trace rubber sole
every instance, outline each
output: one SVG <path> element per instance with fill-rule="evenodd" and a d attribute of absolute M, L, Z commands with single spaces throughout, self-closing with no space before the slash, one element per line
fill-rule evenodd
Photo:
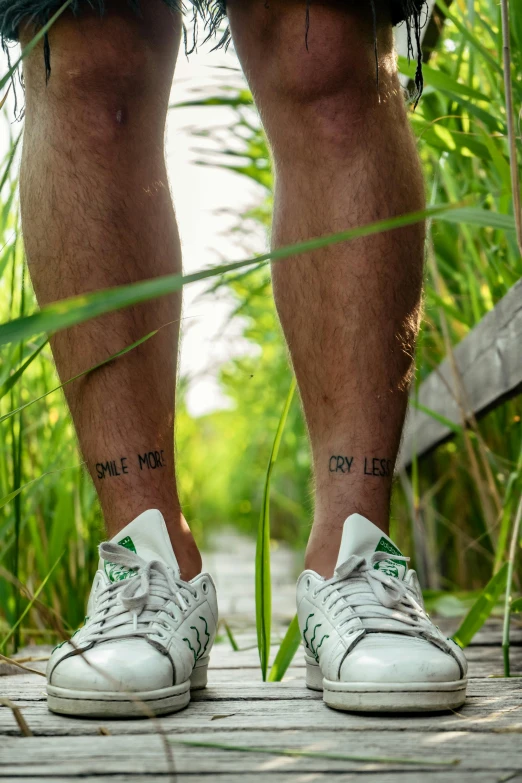
<path fill-rule="evenodd" d="M 207 684 L 208 663 L 194 669 L 191 678 L 182 684 L 152 691 L 131 693 L 127 692 L 79 691 L 47 685 L 47 701 L 49 710 L 55 713 L 79 717 L 114 718 L 148 718 L 151 714 L 158 716 L 169 714 L 182 710 L 189 704 L 192 690 L 204 689 Z"/>
<path fill-rule="evenodd" d="M 323 678 L 318 665 L 306 662 L 306 684 L 308 688 L 323 692 L 323 700 L 331 708 L 344 711 L 395 713 L 435 712 L 456 709 L 464 703 L 466 697 L 467 679 L 451 682 L 423 683 L 393 683 L 385 686 L 381 683 L 336 682 Z"/>

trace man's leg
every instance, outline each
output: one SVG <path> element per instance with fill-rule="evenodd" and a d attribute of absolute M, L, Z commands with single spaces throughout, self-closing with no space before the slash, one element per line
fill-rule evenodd
<path fill-rule="evenodd" d="M 21 189 L 24 236 L 31 277 L 40 305 L 71 296 L 181 271 L 180 245 L 167 180 L 163 150 L 166 113 L 180 37 L 181 21 L 159 0 L 144 2 L 142 17 L 132 13 L 126 0 L 112 0 L 103 19 L 87 10 L 77 19 L 65 14 L 50 33 L 52 75 L 46 87 L 42 50 L 35 51 L 25 64 L 26 120 Z M 173 424 L 176 366 L 181 298 L 176 295 L 112 314 L 56 335 L 51 342 L 60 377 L 64 381 L 93 366 L 157 328 L 163 327 L 155 337 L 125 356 L 66 387 L 66 394 L 74 419 L 82 451 L 98 492 L 110 536 L 114 535 L 141 512 L 154 507 L 163 513 L 185 579 L 200 573 L 201 559 L 181 511 L 175 481 Z M 30 39 L 33 30 L 20 30 L 24 40 Z"/>
<path fill-rule="evenodd" d="M 275 162 L 276 186 L 273 246 L 281 246 L 421 209 L 425 200 L 420 168 L 396 72 L 391 26 L 385 5 L 378 8 L 379 91 L 377 87 L 371 3 L 342 0 L 314 0 L 311 4 L 307 51 L 305 43 L 305 0 L 271 0 L 269 6 L 255 0 L 229 0 L 228 9 L 235 45 L 264 122 Z M 306 566 L 329 578 L 335 567 L 344 519 L 356 511 L 387 531 L 393 470 L 401 437 L 419 318 L 422 279 L 424 226 L 419 225 L 340 245 L 274 264 L 273 277 L 276 302 L 297 378 L 312 444 L 316 491 L 315 517 L 306 559 Z"/>

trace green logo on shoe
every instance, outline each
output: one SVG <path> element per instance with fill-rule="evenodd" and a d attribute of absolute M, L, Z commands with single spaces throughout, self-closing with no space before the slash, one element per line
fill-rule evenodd
<path fill-rule="evenodd" d="M 134 576 L 136 572 L 134 570 L 125 568 L 120 565 L 106 561 L 104 567 L 106 574 L 111 582 L 121 581 Z M 134 543 L 129 535 L 117 542 L 121 546 L 137 554 Z"/>
<path fill-rule="evenodd" d="M 399 578 L 404 575 L 405 567 L 400 563 L 392 559 L 388 559 L 375 563 L 374 569 L 382 571 L 389 576 Z M 398 556 L 402 556 L 401 551 L 391 542 L 383 536 L 380 540 L 375 550 L 377 552 L 383 552 Z"/>
<path fill-rule="evenodd" d="M 307 618 L 304 631 L 303 632 L 303 638 L 306 648 L 312 655 L 317 663 L 319 662 L 319 650 L 325 640 L 329 638 L 329 634 L 323 634 L 320 640 L 316 639 L 318 630 L 322 625 L 321 623 L 315 624 L 313 628 L 311 639 L 308 641 L 306 634 L 312 631 L 309 627 L 309 622 L 315 615 L 315 613 L 311 613 Z"/>
<path fill-rule="evenodd" d="M 193 645 L 194 638 L 190 639 L 186 637 L 182 639 L 188 646 L 194 657 L 194 666 L 199 659 L 205 655 L 211 638 L 208 629 L 208 625 L 206 619 L 199 615 L 199 619 L 204 623 L 204 627 L 203 631 L 205 635 L 204 646 L 203 645 L 203 641 L 200 636 L 200 629 L 195 626 L 190 626 L 190 630 L 195 631 L 195 644 L 197 644 L 197 650 Z"/>
<path fill-rule="evenodd" d="M 137 554 L 135 546 L 130 536 L 126 536 L 126 537 L 119 541 L 118 544 L 119 545 Z"/>

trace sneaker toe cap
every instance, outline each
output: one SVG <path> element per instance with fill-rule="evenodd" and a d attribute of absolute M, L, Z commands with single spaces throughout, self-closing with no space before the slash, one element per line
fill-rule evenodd
<path fill-rule="evenodd" d="M 115 691 L 146 692 L 172 686 L 176 680 L 170 659 L 143 640 L 122 640 L 99 644 L 81 654 L 74 654 L 59 660 L 50 673 L 49 684 L 58 687 L 78 691 Z"/>
<path fill-rule="evenodd" d="M 405 683 L 455 682 L 462 678 L 460 666 L 453 656 L 427 641 L 411 637 L 399 637 L 389 634 L 372 634 L 363 638 L 342 662 L 339 679 L 344 682 Z"/>

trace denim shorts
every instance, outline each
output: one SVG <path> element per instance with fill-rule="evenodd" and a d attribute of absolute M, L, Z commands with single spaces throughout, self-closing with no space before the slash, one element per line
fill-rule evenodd
<path fill-rule="evenodd" d="M 44 25 L 63 4 L 64 0 L 0 0 L 0 39 L 5 49 L 9 41 L 16 41 L 18 37 L 18 29 L 21 23 L 29 20 L 39 25 Z M 194 31 L 204 31 L 204 38 L 209 39 L 219 33 L 216 43 L 216 48 L 227 45 L 231 37 L 228 28 L 221 25 L 226 16 L 226 0 L 163 0 L 173 10 L 193 10 Z M 426 0 L 389 0 L 392 23 L 396 25 L 405 22 L 407 26 L 409 50 L 413 53 L 413 41 L 417 43 L 417 72 L 415 80 L 418 96 L 422 90 L 422 63 L 420 49 L 421 29 L 426 20 Z M 106 5 L 111 0 L 72 0 L 70 8 L 75 15 L 88 8 L 103 14 Z M 48 76 L 50 75 L 50 50 L 47 36 L 45 42 L 45 63 Z M 310 8 L 315 0 L 303 0 L 303 9 L 307 16 L 307 25 L 302 26 L 307 30 Z M 191 37 L 185 37 L 187 53 L 196 46 L 196 33 Z M 140 14 L 140 0 L 128 0 L 128 5 Z M 368 3 L 375 15 L 375 0 L 346 0 L 347 4 L 358 1 Z M 268 0 L 258 0 L 258 2 L 268 5 Z"/>

